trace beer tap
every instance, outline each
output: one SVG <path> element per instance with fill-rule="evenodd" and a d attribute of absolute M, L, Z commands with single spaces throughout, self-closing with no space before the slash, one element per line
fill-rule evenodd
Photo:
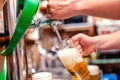
<path fill-rule="evenodd" d="M 46 0 L 41 0 L 41 3 L 39 8 L 37 12 L 35 17 L 34 18 L 34 19 L 31 24 L 30 27 L 33 28 L 37 28 L 35 27 L 42 28 L 47 26 L 51 26 L 50 27 L 53 31 L 54 32 L 56 33 L 59 43 L 60 44 L 61 44 L 62 40 L 62 39 L 59 32 L 57 28 L 58 26 L 62 26 L 62 23 L 64 23 L 60 20 L 53 20 L 46 17 L 48 16 L 45 16 L 49 13 L 49 9 L 47 5 L 48 3 L 48 1 Z M 60 47 L 60 45 L 58 46 Z"/>
<path fill-rule="evenodd" d="M 39 20 L 34 20 L 31 25 L 30 27 L 33 28 L 39 27 L 40 28 L 48 26 L 50 26 L 50 27 L 56 34 L 58 38 L 60 44 L 62 40 L 62 39 L 58 31 L 57 26 L 61 26 L 62 25 L 62 21 L 56 20 L 45 20 L 37 19 Z"/>

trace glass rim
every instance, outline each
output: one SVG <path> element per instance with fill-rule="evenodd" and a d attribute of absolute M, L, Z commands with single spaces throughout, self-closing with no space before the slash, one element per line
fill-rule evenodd
<path fill-rule="evenodd" d="M 37 79 L 40 78 L 38 79 L 43 78 L 52 78 L 52 73 L 50 72 L 39 72 L 32 75 L 32 77 L 33 79 Z"/>

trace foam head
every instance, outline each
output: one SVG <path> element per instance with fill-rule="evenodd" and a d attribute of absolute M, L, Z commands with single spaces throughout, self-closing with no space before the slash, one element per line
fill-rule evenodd
<path fill-rule="evenodd" d="M 41 73 L 37 73 L 33 74 L 32 79 L 33 80 L 53 80 L 52 73 L 48 72 L 39 72 Z"/>
<path fill-rule="evenodd" d="M 88 69 L 90 73 L 90 75 L 98 75 L 100 73 L 99 66 L 95 65 L 88 65 Z"/>
<path fill-rule="evenodd" d="M 81 55 L 77 49 L 75 48 L 65 48 L 65 49 L 58 51 L 58 55 L 61 60 L 63 63 L 67 68 L 71 68 L 75 66 L 77 62 L 78 63 L 83 61 L 83 59 Z"/>

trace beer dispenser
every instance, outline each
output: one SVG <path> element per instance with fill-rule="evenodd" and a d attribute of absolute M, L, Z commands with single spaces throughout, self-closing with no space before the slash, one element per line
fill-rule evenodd
<path fill-rule="evenodd" d="M 41 2 L 41 0 L 7 0 L 5 4 L 3 9 L 4 23 L 3 30 L 4 28 L 2 35 L 0 33 L 0 38 L 4 39 L 3 40 L 3 41 L 0 40 L 0 59 L 1 60 L 0 65 L 1 65 L 0 70 L 0 80 L 31 80 L 32 78 L 32 72 L 28 72 L 31 70 L 28 70 L 27 58 L 26 49 L 26 45 L 24 35 L 26 31 L 29 27 L 38 27 L 51 26 L 51 27 L 56 33 L 58 37 L 60 43 L 61 39 L 61 38 L 57 30 L 56 26 L 63 24 L 61 22 L 61 21 L 52 20 L 48 19 L 43 20 L 41 19 L 34 19 L 34 17 L 38 9 Z"/>

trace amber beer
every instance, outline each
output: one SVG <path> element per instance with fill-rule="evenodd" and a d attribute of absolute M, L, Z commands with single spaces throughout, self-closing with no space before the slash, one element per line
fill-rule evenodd
<path fill-rule="evenodd" d="M 59 51 L 58 50 L 58 55 L 60 59 L 66 68 L 70 73 L 72 76 L 73 80 L 90 80 L 90 74 L 88 70 L 87 66 L 82 57 L 78 50 L 75 48 L 65 48 L 67 49 L 63 49 Z"/>
<path fill-rule="evenodd" d="M 100 71 L 98 66 L 96 65 L 90 65 L 89 64 L 88 69 L 90 73 L 90 77 L 91 75 L 90 80 L 99 80 L 100 75 Z"/>

